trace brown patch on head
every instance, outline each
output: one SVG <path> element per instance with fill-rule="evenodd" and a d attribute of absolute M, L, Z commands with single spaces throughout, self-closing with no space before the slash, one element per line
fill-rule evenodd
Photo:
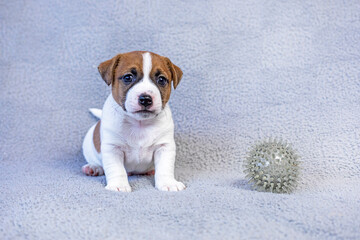
<path fill-rule="evenodd" d="M 99 120 L 96 125 L 93 133 L 93 143 L 95 148 L 98 153 L 102 152 L 101 151 L 101 147 L 100 130 L 100 126 L 101 120 Z"/>
<path fill-rule="evenodd" d="M 143 66 L 143 61 L 142 52 L 133 52 L 121 54 L 120 60 L 117 66 L 114 70 L 114 80 L 112 86 L 112 94 L 116 102 L 126 111 L 125 106 L 126 95 L 129 89 L 140 80 L 143 78 L 143 74 L 142 70 Z M 120 79 L 127 74 L 132 74 L 136 79 L 130 84 L 126 84 Z"/>
<path fill-rule="evenodd" d="M 154 53 L 151 53 L 152 61 L 152 68 L 150 73 L 150 77 L 159 90 L 162 98 L 162 107 L 164 108 L 170 97 L 171 89 L 171 82 L 173 85 L 175 90 L 182 77 L 182 73 L 181 69 L 172 63 L 168 58 L 158 55 Z M 163 86 L 158 83 L 158 79 L 162 76 L 167 79 L 167 83 Z"/>
<path fill-rule="evenodd" d="M 143 77 L 142 69 L 143 61 L 142 52 L 138 51 L 120 54 L 119 54 L 113 58 L 104 62 L 100 64 L 98 68 L 101 75 L 104 80 L 108 85 L 112 84 L 112 94 L 116 102 L 125 110 L 125 106 L 126 94 L 129 89 Z M 127 74 L 131 74 L 137 79 L 130 84 L 126 84 L 120 79 Z"/>
<path fill-rule="evenodd" d="M 112 94 L 116 102 L 126 111 L 125 107 L 126 95 L 129 89 L 140 80 L 143 78 L 143 57 L 144 51 L 136 51 L 117 55 L 111 59 L 104 62 L 99 65 L 98 69 L 103 79 L 108 85 L 112 84 Z M 150 52 L 152 60 L 152 68 L 150 74 L 150 78 L 159 89 L 162 99 L 162 107 L 164 108 L 170 97 L 171 89 L 171 81 L 175 90 L 178 85 L 183 74 L 180 68 L 175 65 L 167 58 Z M 126 85 L 122 79 L 126 74 L 131 74 L 136 78 L 133 82 Z M 162 76 L 167 79 L 167 83 L 163 86 L 158 83 L 158 79 Z"/>

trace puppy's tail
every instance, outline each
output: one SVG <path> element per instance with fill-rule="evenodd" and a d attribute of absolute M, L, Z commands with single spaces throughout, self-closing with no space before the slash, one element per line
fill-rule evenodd
<path fill-rule="evenodd" d="M 90 108 L 89 110 L 91 114 L 100 119 L 101 119 L 102 114 L 102 110 L 100 109 L 94 108 Z"/>

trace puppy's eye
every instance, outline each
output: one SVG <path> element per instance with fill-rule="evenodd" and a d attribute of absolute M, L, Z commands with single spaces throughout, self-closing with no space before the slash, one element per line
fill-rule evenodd
<path fill-rule="evenodd" d="M 166 85 L 168 81 L 165 77 L 161 76 L 157 79 L 157 83 L 161 86 L 165 86 Z"/>
<path fill-rule="evenodd" d="M 131 74 L 127 74 L 123 76 L 122 79 L 125 84 L 129 84 L 134 80 L 134 76 Z"/>

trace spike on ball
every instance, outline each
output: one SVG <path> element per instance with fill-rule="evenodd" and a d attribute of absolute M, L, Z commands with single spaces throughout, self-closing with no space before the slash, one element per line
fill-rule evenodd
<path fill-rule="evenodd" d="M 253 189 L 260 191 L 263 191 L 279 193 L 291 193 L 296 188 L 299 177 L 299 157 L 290 144 L 281 140 L 269 138 L 268 140 L 258 143 L 253 146 L 244 162 L 244 173 L 246 173 L 246 177 L 252 185 Z"/>

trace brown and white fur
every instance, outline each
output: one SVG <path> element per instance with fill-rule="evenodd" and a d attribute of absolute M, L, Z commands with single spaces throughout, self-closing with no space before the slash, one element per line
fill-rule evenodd
<path fill-rule="evenodd" d="M 185 185 L 174 178 L 174 169 L 176 149 L 174 138 L 174 125 L 170 108 L 168 102 L 170 96 L 172 83 L 175 89 L 181 80 L 182 74 L 181 69 L 173 64 L 168 58 L 149 52 L 136 51 L 117 55 L 113 58 L 100 64 L 98 68 L 103 79 L 111 88 L 111 92 L 104 105 L 102 111 L 98 109 L 89 109 L 93 114 L 101 119 L 88 130 L 83 143 L 83 153 L 88 163 L 81 168 L 86 175 L 96 176 L 105 174 L 107 184 L 105 189 L 123 192 L 130 192 L 131 188 L 128 181 L 128 175 L 153 173 L 155 169 L 155 187 L 160 190 L 167 191 L 179 191 L 185 189 Z"/>

